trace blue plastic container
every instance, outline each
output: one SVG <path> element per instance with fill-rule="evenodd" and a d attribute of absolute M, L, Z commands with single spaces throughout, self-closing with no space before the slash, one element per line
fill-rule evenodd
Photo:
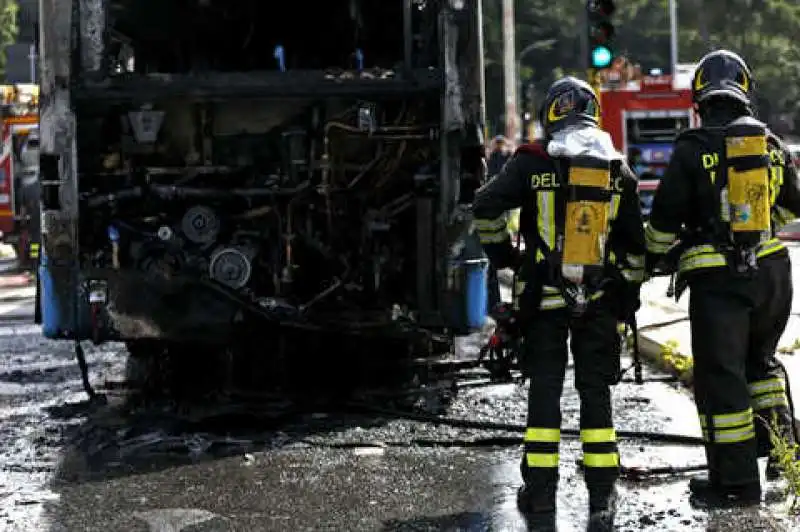
<path fill-rule="evenodd" d="M 72 281 L 68 281 L 69 286 L 56 286 L 60 283 L 54 277 L 52 271 L 53 267 L 51 262 L 42 249 L 39 269 L 39 284 L 40 294 L 39 303 L 41 318 L 42 333 L 44 337 L 52 339 L 86 339 L 90 337 L 90 328 L 89 309 L 85 292 L 79 283 L 77 291 Z"/>
<path fill-rule="evenodd" d="M 63 301 L 57 295 L 47 256 L 42 252 L 39 269 L 39 280 L 41 293 L 39 301 L 42 321 L 42 334 L 47 338 L 53 339 L 62 337 L 63 331 L 68 328 L 64 322 L 64 314 Z"/>
<path fill-rule="evenodd" d="M 482 327 L 486 321 L 488 314 L 488 270 L 489 262 L 487 258 L 474 258 L 462 260 L 465 278 L 465 307 L 467 325 L 471 328 L 477 329 Z"/>

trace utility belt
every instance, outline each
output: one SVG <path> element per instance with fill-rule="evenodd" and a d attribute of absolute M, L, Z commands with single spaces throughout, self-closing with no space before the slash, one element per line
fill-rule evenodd
<path fill-rule="evenodd" d="M 757 269 L 759 260 L 787 249 L 778 238 L 772 238 L 754 246 L 715 245 L 708 243 L 687 246 L 680 255 L 677 269 L 678 273 L 685 273 L 712 268 L 727 268 L 733 273 L 739 275 L 752 275 Z"/>
<path fill-rule="evenodd" d="M 778 238 L 772 238 L 754 246 L 736 246 L 728 244 L 695 243 L 689 239 L 683 240 L 671 249 L 665 256 L 659 268 L 664 273 L 673 273 L 673 279 L 667 295 L 678 300 L 686 289 L 692 276 L 698 273 L 712 271 L 716 269 L 724 269 L 738 277 L 752 277 L 757 271 L 759 261 L 765 258 L 775 256 L 782 252 L 786 253 L 786 246 Z"/>
<path fill-rule="evenodd" d="M 530 316 L 535 312 L 548 310 L 567 309 L 574 315 L 582 315 L 591 303 L 600 299 L 607 292 L 606 288 L 611 279 L 605 271 L 591 270 L 586 274 L 584 283 L 576 284 L 569 281 L 561 274 L 561 262 L 555 252 L 543 252 L 540 248 L 532 249 L 533 257 L 528 257 L 520 271 L 520 285 L 516 287 L 516 292 L 521 295 L 518 307 L 523 315 Z"/>

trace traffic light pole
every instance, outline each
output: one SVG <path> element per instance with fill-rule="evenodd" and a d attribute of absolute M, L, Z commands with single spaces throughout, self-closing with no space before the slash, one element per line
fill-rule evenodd
<path fill-rule="evenodd" d="M 504 91 L 505 101 L 505 135 L 510 142 L 516 143 L 519 135 L 519 121 L 517 88 L 518 78 L 515 48 L 515 17 L 513 0 L 502 0 L 503 40 Z"/>
<path fill-rule="evenodd" d="M 669 0 L 670 37 L 671 65 L 671 72 L 673 76 L 675 76 L 676 66 L 679 60 L 678 55 L 678 37 L 677 4 L 677 0 Z"/>
<path fill-rule="evenodd" d="M 587 68 L 587 79 L 599 101 L 600 99 L 601 87 L 600 78 L 598 74 L 598 70 L 593 68 Z M 602 111 L 599 121 L 600 127 L 602 127 Z"/>
<path fill-rule="evenodd" d="M 601 87 L 599 70 L 610 67 L 614 60 L 613 41 L 615 30 L 611 17 L 616 10 L 614 0 L 587 0 L 583 14 L 583 25 L 585 29 L 581 44 L 583 54 L 587 62 L 587 80 L 595 93 L 596 97 L 600 100 Z"/>
<path fill-rule="evenodd" d="M 589 38 L 588 31 L 581 32 L 580 45 L 580 53 L 584 60 L 584 66 L 587 70 L 591 69 L 591 60 L 589 56 Z M 588 28 L 588 23 L 589 23 L 587 10 L 581 10 L 581 28 Z M 587 75 L 587 82 L 591 82 L 591 77 Z"/>

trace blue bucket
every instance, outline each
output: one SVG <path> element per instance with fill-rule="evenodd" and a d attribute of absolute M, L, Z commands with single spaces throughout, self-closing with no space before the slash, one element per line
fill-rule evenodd
<path fill-rule="evenodd" d="M 465 308 L 468 327 L 477 329 L 482 327 L 486 321 L 488 314 L 488 270 L 489 262 L 487 258 L 475 258 L 462 261 L 465 274 L 466 286 Z"/>
<path fill-rule="evenodd" d="M 40 307 L 42 335 L 49 339 L 88 339 L 90 331 L 89 308 L 86 302 L 86 296 L 82 288 L 75 289 L 70 281 L 67 286 L 63 286 L 64 278 L 54 276 L 52 262 L 43 249 L 38 270 L 40 297 Z"/>
<path fill-rule="evenodd" d="M 43 253 L 41 257 L 39 269 L 39 290 L 41 291 L 40 302 L 39 301 L 42 320 L 42 332 L 44 337 L 52 339 L 61 337 L 63 330 L 67 328 L 64 320 L 62 300 L 58 297 L 53 277 L 50 268 L 47 256 Z"/>

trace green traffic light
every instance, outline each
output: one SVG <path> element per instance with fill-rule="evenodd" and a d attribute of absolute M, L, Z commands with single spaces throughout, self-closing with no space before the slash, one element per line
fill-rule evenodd
<path fill-rule="evenodd" d="M 611 64 L 612 60 L 612 53 L 610 49 L 604 46 L 596 46 L 592 51 L 591 57 L 592 59 L 592 68 L 603 68 L 607 67 Z"/>

